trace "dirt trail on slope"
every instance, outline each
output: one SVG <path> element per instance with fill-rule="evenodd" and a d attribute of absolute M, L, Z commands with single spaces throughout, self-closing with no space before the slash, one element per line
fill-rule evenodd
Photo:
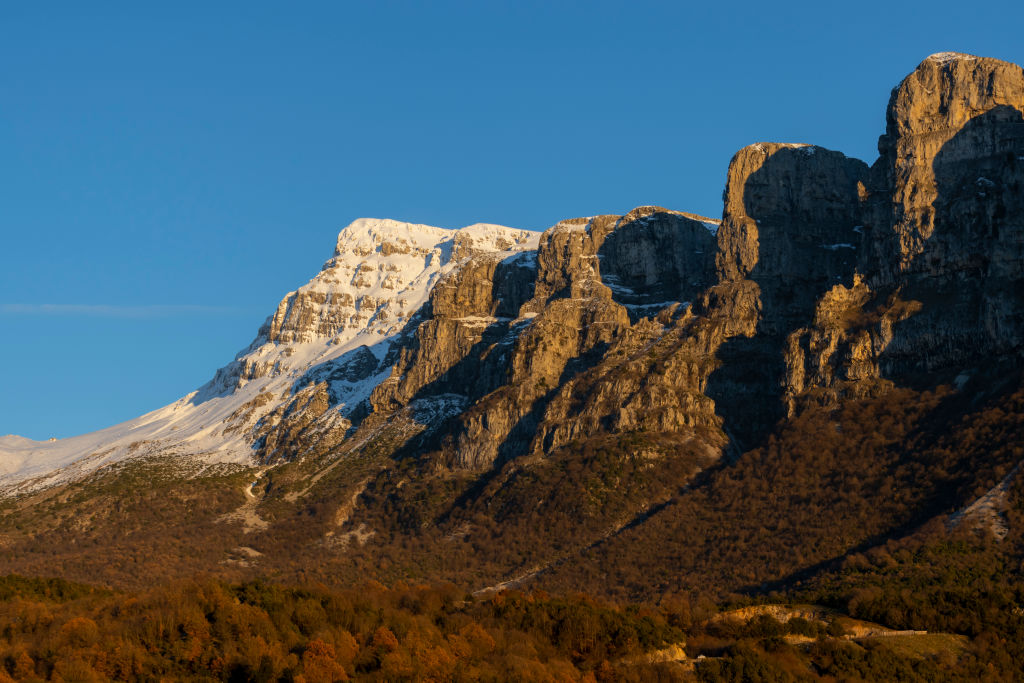
<path fill-rule="evenodd" d="M 242 522 L 243 533 L 247 534 L 268 528 L 270 523 L 258 515 L 257 508 L 260 498 L 253 493 L 253 488 L 270 467 L 263 467 L 256 471 L 254 478 L 242 490 L 246 499 L 245 503 L 234 511 L 221 517 L 219 521 L 226 522 Z"/>
<path fill-rule="evenodd" d="M 949 527 L 955 528 L 967 523 L 974 531 L 980 531 L 987 528 L 997 540 L 1002 541 L 1010 531 L 1005 516 L 1009 488 L 1020 469 L 1022 463 L 1018 463 L 1006 476 L 1002 481 L 974 502 L 951 516 L 949 520 Z"/>

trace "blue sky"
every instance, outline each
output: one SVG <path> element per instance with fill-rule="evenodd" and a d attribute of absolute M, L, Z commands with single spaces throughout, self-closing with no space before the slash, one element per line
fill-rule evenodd
<path fill-rule="evenodd" d="M 618 213 L 646 203 L 718 216 L 727 163 L 736 149 L 756 141 L 812 142 L 873 162 L 890 89 L 930 52 L 956 50 L 1024 63 L 1023 3 L 921 3 L 917 10 L 894 3 L 761 3 L 379 2 L 355 3 L 3 3 L 0 7 L 0 102 L 0 236 L 0 433 L 62 437 L 107 426 L 163 405 L 199 386 L 249 342 L 284 294 L 307 281 L 330 255 L 337 231 L 358 216 L 388 217 L 450 227 L 485 221 L 539 230 L 569 216 Z"/>

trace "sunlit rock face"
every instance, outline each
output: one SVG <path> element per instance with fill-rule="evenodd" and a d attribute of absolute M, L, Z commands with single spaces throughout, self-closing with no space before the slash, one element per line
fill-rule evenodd
<path fill-rule="evenodd" d="M 986 366 L 1017 363 L 1024 338 L 1024 124 L 1024 71 L 1014 64 L 956 53 L 941 53 L 927 58 L 893 90 L 887 113 L 887 130 L 879 141 L 880 156 L 870 170 L 864 191 L 861 251 L 854 286 L 840 286 L 817 302 L 813 324 L 792 336 L 787 353 L 787 394 L 794 397 L 807 388 L 826 387 L 861 393 L 877 387 L 878 379 L 919 384 L 965 379 Z"/>
<path fill-rule="evenodd" d="M 1003 273 L 1010 262 L 1020 263 L 1021 196 L 1020 189 L 1024 135 L 1024 70 L 1015 64 L 956 53 L 940 53 L 926 59 L 892 91 L 886 117 L 886 132 L 879 140 L 879 158 L 872 170 L 872 259 L 865 262 L 878 282 L 893 282 L 903 273 L 941 275 L 978 267 L 985 254 L 996 255 L 996 272 Z"/>
<path fill-rule="evenodd" d="M 614 431 L 634 428 L 647 418 L 639 407 L 624 408 L 621 398 L 638 389 L 644 374 L 614 378 L 610 370 L 621 367 L 639 347 L 634 327 L 652 326 L 652 318 L 669 309 L 678 309 L 713 282 L 714 233 L 718 221 L 653 207 L 642 207 L 622 216 L 601 216 L 563 221 L 543 233 L 535 256 L 525 254 L 500 262 L 483 258 L 451 275 L 432 290 L 429 320 L 418 327 L 415 344 L 405 352 L 391 380 L 382 384 L 372 397 L 376 410 L 392 409 L 418 399 L 459 396 L 468 408 L 454 418 L 439 446 L 446 466 L 484 470 L 505 459 L 555 448 L 580 435 L 592 433 L 598 421 L 615 421 Z M 656 399 L 648 398 L 650 419 L 684 426 L 686 418 L 670 419 L 654 416 L 659 403 L 679 403 L 675 393 Z M 585 407 L 576 399 L 584 386 L 590 403 Z M 586 382 L 576 377 L 593 368 Z"/>
<path fill-rule="evenodd" d="M 483 224 L 452 230 L 383 219 L 359 219 L 340 232 L 333 256 L 309 283 L 285 296 L 247 351 L 239 355 L 239 368 L 230 368 L 236 382 L 250 380 L 280 371 L 289 356 L 282 358 L 279 349 L 314 344 L 344 345 L 357 336 L 364 336 L 371 344 L 374 337 L 387 338 L 396 334 L 423 305 L 436 281 L 475 255 L 511 253 L 536 245 L 537 233 Z"/>

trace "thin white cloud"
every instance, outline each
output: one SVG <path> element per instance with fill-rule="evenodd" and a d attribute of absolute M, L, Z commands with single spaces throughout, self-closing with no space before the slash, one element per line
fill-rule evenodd
<path fill-rule="evenodd" d="M 233 311 L 230 307 L 195 305 L 138 305 L 76 304 L 0 304 L 0 315 L 32 315 L 79 316 L 129 318 L 148 318 L 225 313 Z"/>

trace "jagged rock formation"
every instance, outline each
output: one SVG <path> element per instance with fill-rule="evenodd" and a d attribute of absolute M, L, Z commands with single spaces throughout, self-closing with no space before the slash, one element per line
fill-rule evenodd
<path fill-rule="evenodd" d="M 843 392 L 864 393 L 880 378 L 921 382 L 940 375 L 947 380 L 1000 361 L 1017 362 L 1024 340 L 1024 290 L 1021 286 L 1024 270 L 1024 69 L 1006 62 L 954 53 L 941 53 L 927 58 L 893 90 L 888 109 L 886 133 L 879 140 L 880 156 L 869 173 L 864 194 L 861 254 L 856 267 L 862 278 L 853 288 L 838 287 L 819 303 L 813 326 L 794 335 L 789 344 L 787 393 L 793 396 L 809 386 L 836 388 Z"/>
<path fill-rule="evenodd" d="M 530 233 L 491 225 L 479 224 L 456 231 L 389 220 L 359 219 L 340 232 L 333 256 L 309 283 L 284 297 L 274 313 L 261 328 L 255 340 L 233 363 L 220 371 L 204 392 L 209 393 L 231 391 L 254 379 L 277 374 L 299 365 L 292 357 L 299 353 L 308 366 L 322 359 L 303 352 L 310 348 L 322 355 L 321 345 L 342 346 L 359 336 L 369 345 L 398 334 L 425 302 L 434 282 L 474 256 L 494 253 L 512 253 L 534 245 L 536 237 Z"/>
<path fill-rule="evenodd" d="M 627 387 L 622 377 L 610 379 L 610 370 L 627 362 L 627 357 L 653 338 L 648 318 L 697 294 L 712 282 L 715 224 L 654 207 L 642 207 L 624 216 L 601 216 L 562 222 L 543 234 L 534 260 L 523 255 L 498 263 L 483 260 L 454 274 L 434 288 L 431 300 L 432 319 L 418 328 L 416 348 L 406 351 L 392 378 L 374 391 L 374 408 L 386 411 L 428 394 L 462 394 L 469 408 L 457 418 L 442 447 L 444 464 L 460 468 L 487 469 L 500 460 L 529 452 L 540 453 L 592 432 L 595 422 L 612 421 L 614 430 L 628 430 L 642 425 L 647 409 L 614 410 L 597 400 L 592 410 L 579 410 L 578 400 L 569 397 L 580 392 L 573 378 L 605 358 L 616 359 L 605 364 L 605 396 L 621 396 L 638 391 Z M 665 430 L 697 420 L 679 414 L 674 421 L 662 416 L 651 420 Z M 631 319 L 645 331 L 620 339 L 633 329 Z M 648 409 L 658 408 L 658 401 L 647 395 Z M 642 373 L 629 377 L 629 382 L 644 378 Z"/>
<path fill-rule="evenodd" d="M 708 299 L 706 310 L 717 309 L 725 320 L 727 340 L 716 353 L 721 365 L 712 375 L 707 394 L 714 399 L 731 435 L 743 446 L 753 445 L 782 415 L 780 399 L 788 383 L 783 382 L 786 335 L 807 322 L 820 295 L 836 284 L 851 283 L 859 243 L 860 199 L 867 166 L 840 153 L 815 146 L 759 143 L 737 152 L 729 166 L 722 226 L 718 233 L 718 284 Z"/>
<path fill-rule="evenodd" d="M 1021 69 L 1011 64 L 961 55 L 931 56 L 894 91 L 875 167 L 836 152 L 809 145 L 756 144 L 737 152 L 729 168 L 721 228 L 717 230 L 713 276 L 708 246 L 692 234 L 673 231 L 663 217 L 671 214 L 641 209 L 626 216 L 561 222 L 545 234 L 538 252 L 534 297 L 525 303 L 513 325 L 492 330 L 492 363 L 446 447 L 448 464 L 479 469 L 516 454 L 543 454 L 569 441 L 597 433 L 642 427 L 669 431 L 722 426 L 742 446 L 752 445 L 801 400 L 819 401 L 883 391 L 890 381 L 910 381 L 918 371 L 959 373 L 967 362 L 994 354 L 1011 359 L 1021 343 L 1021 216 Z M 458 351 L 443 344 L 435 321 L 432 344 L 421 344 L 418 359 Z M 652 316 L 672 301 L 681 309 L 696 300 L 692 314 Z M 409 355 L 403 377 L 416 377 L 418 360 Z M 648 355 L 642 364 L 634 355 L 643 347 Z M 495 390 L 503 370 L 509 379 Z"/>
<path fill-rule="evenodd" d="M 746 278 L 756 283 L 760 291 L 762 314 L 759 330 L 773 335 L 790 330 L 794 323 L 805 320 L 820 293 L 834 284 L 850 282 L 859 246 L 860 191 L 868 169 L 863 162 L 816 146 L 758 143 L 740 150 L 730 163 L 725 194 L 725 208 L 722 228 L 718 233 L 718 280 L 731 283 Z"/>
<path fill-rule="evenodd" d="M 1001 175 L 1018 170 L 1024 134 L 1020 127 L 1024 98 L 1024 75 L 1020 66 L 996 60 L 955 53 L 939 53 L 926 59 L 892 91 L 886 117 L 886 132 L 879 140 L 880 159 L 875 165 L 872 192 L 879 200 L 873 225 L 878 282 L 894 283 L 900 274 L 962 270 L 982 252 L 987 251 L 992 239 L 1004 240 L 992 231 L 993 225 L 977 225 L 980 216 L 964 210 L 949 212 L 956 200 L 985 199 L 995 212 L 1005 193 L 1013 199 L 1012 185 L 1001 182 Z M 967 193 L 962 197 L 949 196 L 951 192 Z"/>
<path fill-rule="evenodd" d="M 427 308 L 430 317 L 416 329 L 414 342 L 402 351 L 394 373 L 374 391 L 373 404 L 377 410 L 392 409 L 429 395 L 457 393 L 480 396 L 504 378 L 494 375 L 495 364 L 485 362 L 509 333 L 520 306 L 531 294 L 536 267 L 535 253 L 522 252 L 513 256 L 492 255 L 475 259 L 440 280 L 432 290 Z"/>
<path fill-rule="evenodd" d="M 641 431 L 670 436 L 665 443 L 697 439 L 711 452 L 749 447 L 803 403 L 882 392 L 894 383 L 948 380 L 983 364 L 1018 363 L 1024 331 L 1021 278 L 1024 256 L 1024 76 L 1020 66 L 946 52 L 927 59 L 894 90 L 874 166 L 812 145 L 760 143 L 739 150 L 729 166 L 721 221 L 655 207 L 640 207 L 625 215 L 564 220 L 541 235 L 492 226 L 472 226 L 456 232 L 389 221 L 359 220 L 340 234 L 334 255 L 311 282 L 285 297 L 250 347 L 165 418 L 167 427 L 193 419 L 174 447 L 242 453 L 270 462 L 327 453 L 359 432 L 361 422 L 370 417 L 364 436 L 392 421 L 419 425 L 402 452 L 444 469 L 485 473 L 517 459 L 527 463 L 582 440 Z"/>
<path fill-rule="evenodd" d="M 922 302 L 922 312 L 899 326 L 884 362 L 894 371 L 929 370 L 967 361 L 981 354 L 1012 352 L 1021 348 L 1024 295 L 1019 286 L 1024 269 L 1024 69 L 996 60 L 946 53 L 926 59 L 893 93 L 887 116 L 887 134 L 880 139 L 879 173 L 885 173 L 892 196 L 892 215 L 886 235 L 898 243 L 898 260 L 878 276 L 882 283 L 888 272 L 898 272 L 895 285 L 904 285 L 902 297 Z"/>

